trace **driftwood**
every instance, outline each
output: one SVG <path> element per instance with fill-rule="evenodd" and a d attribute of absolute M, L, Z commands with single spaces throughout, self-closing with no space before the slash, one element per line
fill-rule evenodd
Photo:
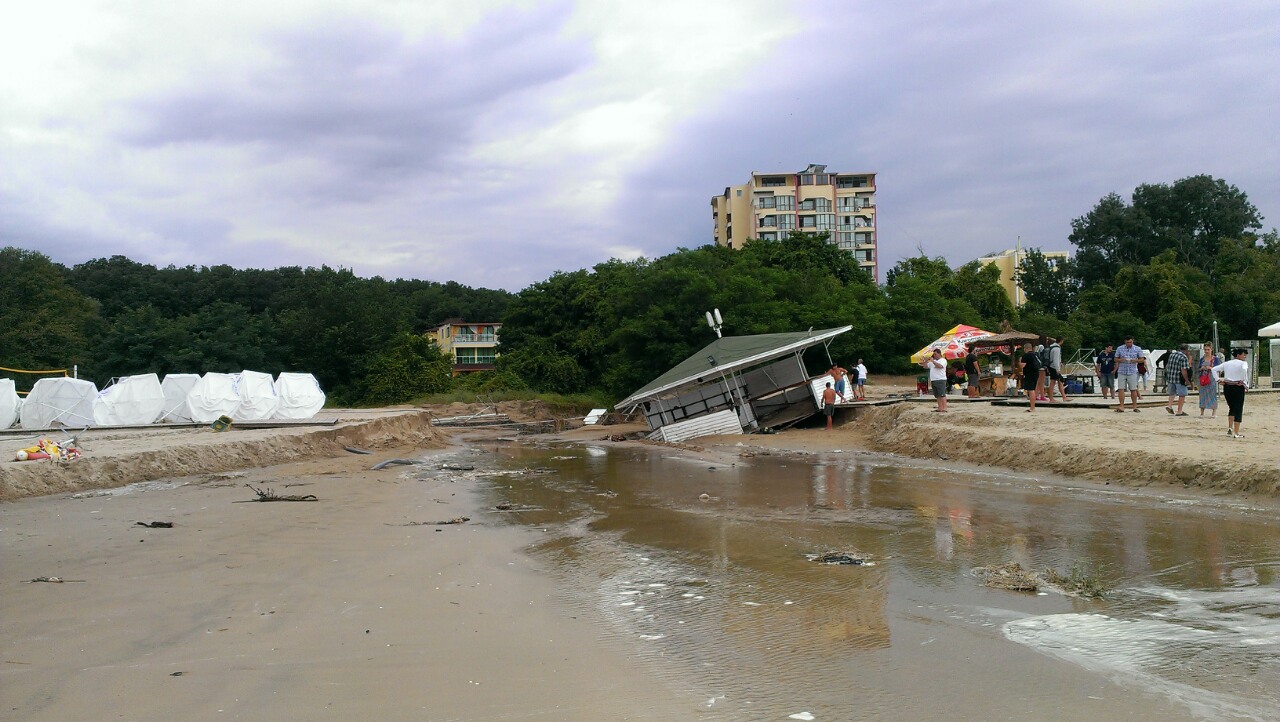
<path fill-rule="evenodd" d="M 413 521 L 402 524 L 386 524 L 389 526 L 436 526 L 460 524 L 470 521 L 470 517 L 457 517 L 449 520 L 434 522 L 429 522 Z"/>
<path fill-rule="evenodd" d="M 370 455 L 374 453 L 371 451 L 360 449 L 361 448 L 346 446 L 348 447 L 343 447 L 345 451 L 355 454 L 364 455 Z"/>
<path fill-rule="evenodd" d="M 398 459 L 392 459 L 381 462 L 371 467 L 370 470 L 381 470 L 392 465 L 415 465 L 421 463 L 420 461 L 409 459 L 396 458 Z"/>
<path fill-rule="evenodd" d="M 250 500 L 242 500 L 232 503 L 263 502 L 304 502 L 319 501 L 315 495 L 277 495 L 271 488 L 263 489 L 258 489 L 249 484 L 245 485 L 257 494 L 258 498 Z"/>
<path fill-rule="evenodd" d="M 153 521 L 149 523 L 138 521 L 140 522 L 135 522 L 135 525 L 150 528 L 173 528 L 174 524 L 173 522 L 157 521 Z"/>

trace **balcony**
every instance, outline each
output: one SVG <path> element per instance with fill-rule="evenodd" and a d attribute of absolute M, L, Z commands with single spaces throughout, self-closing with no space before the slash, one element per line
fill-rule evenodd
<path fill-rule="evenodd" d="M 456 334 L 451 341 L 454 345 L 462 343 L 484 343 L 497 344 L 497 334 Z"/>

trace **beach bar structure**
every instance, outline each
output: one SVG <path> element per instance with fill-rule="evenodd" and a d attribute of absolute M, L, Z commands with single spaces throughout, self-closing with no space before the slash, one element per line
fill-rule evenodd
<path fill-rule="evenodd" d="M 816 394 L 803 360 L 804 351 L 819 344 L 828 345 L 833 338 L 852 329 L 851 325 L 830 329 L 719 338 L 617 404 L 615 408 L 629 411 L 641 406 L 653 439 L 674 442 L 705 435 L 740 433 L 790 424 L 819 412 L 820 399 Z"/>

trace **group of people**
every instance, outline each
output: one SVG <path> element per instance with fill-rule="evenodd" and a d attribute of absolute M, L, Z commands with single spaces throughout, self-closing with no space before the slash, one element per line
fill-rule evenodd
<path fill-rule="evenodd" d="M 826 427 L 828 431 L 832 429 L 836 401 L 866 401 L 865 388 L 869 371 L 860 357 L 857 364 L 852 372 L 834 363 L 828 372 L 833 378 L 833 382 L 827 382 L 822 394 L 823 412 L 826 417 Z M 847 381 L 851 383 L 852 399 L 846 393 Z"/>
<path fill-rule="evenodd" d="M 1166 412 L 1175 416 L 1190 416 L 1184 409 L 1185 400 L 1193 383 L 1198 389 L 1198 402 L 1201 418 L 1209 410 L 1211 418 L 1216 418 L 1220 383 L 1228 406 L 1228 437 L 1243 438 L 1240 432 L 1245 394 L 1250 382 L 1248 365 L 1244 358 L 1248 352 L 1242 348 L 1232 349 L 1230 361 L 1216 353 L 1212 344 L 1204 344 L 1201 355 L 1193 370 L 1189 344 L 1182 344 L 1165 357 L 1164 378 L 1167 393 Z M 1142 397 L 1139 389 L 1140 363 L 1146 360 L 1146 353 L 1135 344 L 1133 337 L 1127 337 L 1119 349 L 1108 344 L 1095 358 L 1095 368 L 1104 398 L 1118 398 L 1116 413 L 1123 413 L 1126 393 L 1130 395 L 1131 412 L 1140 412 L 1137 403 Z"/>

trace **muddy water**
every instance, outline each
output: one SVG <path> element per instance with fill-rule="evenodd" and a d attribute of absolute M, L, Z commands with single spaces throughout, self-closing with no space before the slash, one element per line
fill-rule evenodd
<path fill-rule="evenodd" d="M 542 471 L 484 477 L 487 502 L 515 505 L 501 520 L 545 530 L 546 540 L 534 550 L 558 576 L 566 605 L 591 619 L 634 660 L 700 701 L 690 715 L 702 719 L 870 719 L 1280 719 L 1280 519 L 1273 510 L 1045 484 L 1026 476 L 961 472 L 900 464 L 883 458 L 835 453 L 798 459 L 764 455 L 727 465 L 695 460 L 668 449 L 542 448 L 501 444 L 474 451 L 483 467 Z M 987 589 L 971 570 L 1011 561 L 1028 568 L 1098 576 L 1113 589 L 1103 600 Z M 823 566 L 804 556 L 834 550 L 859 552 L 872 560 L 863 566 Z"/>

